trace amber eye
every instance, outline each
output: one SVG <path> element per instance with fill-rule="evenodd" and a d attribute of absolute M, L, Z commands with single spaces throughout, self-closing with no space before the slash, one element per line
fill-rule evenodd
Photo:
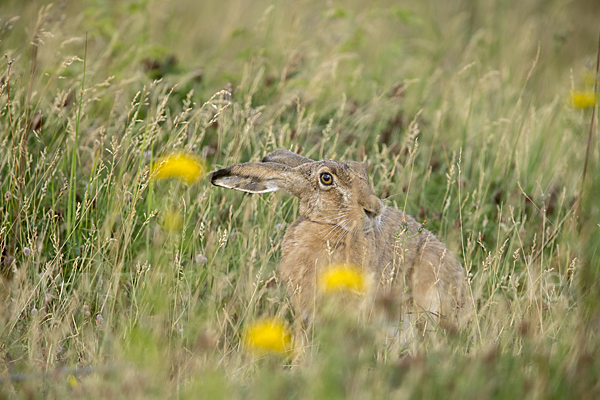
<path fill-rule="evenodd" d="M 320 175 L 320 179 L 321 183 L 328 186 L 333 184 L 333 178 L 331 174 L 325 172 Z"/>

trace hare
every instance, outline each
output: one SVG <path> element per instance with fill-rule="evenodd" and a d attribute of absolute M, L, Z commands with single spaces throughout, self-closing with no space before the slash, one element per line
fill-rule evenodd
<path fill-rule="evenodd" d="M 260 163 L 246 163 L 234 165 L 211 173 L 212 185 L 253 193 L 264 193 L 283 190 L 300 198 L 299 217 L 287 230 L 281 244 L 282 258 L 280 265 L 280 276 L 286 285 L 296 312 L 305 319 L 310 318 L 319 295 L 317 275 L 330 265 L 336 263 L 354 264 L 376 279 L 378 288 L 388 288 L 388 294 L 401 299 L 403 311 L 419 315 L 425 314 L 443 327 L 456 327 L 469 304 L 466 300 L 468 285 L 465 273 L 461 265 L 448 249 L 430 232 L 425 229 L 411 217 L 396 209 L 384 206 L 371 187 L 365 165 L 354 161 L 343 162 L 328 160 L 316 161 L 283 149 L 278 149 L 264 157 Z"/>

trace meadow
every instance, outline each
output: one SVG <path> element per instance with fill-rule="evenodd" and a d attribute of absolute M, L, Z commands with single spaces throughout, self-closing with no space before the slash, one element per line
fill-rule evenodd
<path fill-rule="evenodd" d="M 213 399 L 600 398 L 600 163 L 596 97 L 600 8 L 595 0 L 313 1 L 84 0 L 59 2 L 3 0 L 0 9 L 0 398 L 202 398 Z M 283 193 L 253 195 L 212 187 L 207 179 L 153 179 L 153 166 L 165 155 L 178 152 L 196 156 L 205 173 L 236 163 L 256 160 L 279 147 L 316 159 L 365 161 L 377 196 L 420 220 L 452 250 L 468 272 L 476 307 L 472 322 L 462 330 L 420 338 L 412 349 L 385 346 L 377 326 L 343 302 L 327 303 L 312 332 L 311 343 L 299 362 L 286 354 L 256 354 L 244 344 L 244 331 L 255 321 L 275 317 L 291 328 L 295 316 L 277 270 L 285 228 L 298 216 L 298 199 Z"/>

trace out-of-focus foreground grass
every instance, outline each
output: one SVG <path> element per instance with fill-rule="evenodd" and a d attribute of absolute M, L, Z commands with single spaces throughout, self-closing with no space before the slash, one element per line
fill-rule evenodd
<path fill-rule="evenodd" d="M 594 86 L 599 10 L 596 0 L 568 2 L 553 0 L 319 2 L 315 1 L 76 1 L 56 2 L 8 0 L 0 6 L 0 246 L 0 398 L 324 398 L 599 398 L 600 302 L 600 197 L 598 129 L 594 133 L 583 197 L 579 199 L 590 122 L 595 102 Z M 276 269 L 285 227 L 297 217 L 298 201 L 284 194 L 252 195 L 212 188 L 201 175 L 222 166 L 255 159 L 280 146 L 313 158 L 367 161 L 377 195 L 423 221 L 453 250 L 468 271 L 478 311 L 466 330 L 423 337 L 405 348 L 385 344 L 380 328 L 344 300 L 325 304 L 299 366 L 288 356 L 248 350 L 253 343 L 278 350 L 292 346 L 285 329 L 295 318 Z M 158 172 L 163 155 L 175 153 L 178 163 Z M 185 179 L 152 179 L 180 172 Z"/>

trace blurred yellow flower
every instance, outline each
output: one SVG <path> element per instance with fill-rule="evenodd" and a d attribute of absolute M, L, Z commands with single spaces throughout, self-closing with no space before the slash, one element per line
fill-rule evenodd
<path fill-rule="evenodd" d="M 571 104 L 576 108 L 584 109 L 585 108 L 589 108 L 595 106 L 597 98 L 595 93 L 591 91 L 573 91 L 570 96 Z"/>
<path fill-rule="evenodd" d="M 247 327 L 244 334 L 244 343 L 246 347 L 254 351 L 262 354 L 269 353 L 281 353 L 291 350 L 292 338 L 290 333 L 282 320 L 276 318 L 260 320 L 252 324 Z"/>
<path fill-rule="evenodd" d="M 589 87 L 593 87 L 595 84 L 596 77 L 594 71 L 589 70 L 585 72 L 584 72 L 581 77 L 581 82 L 585 85 Z"/>
<path fill-rule="evenodd" d="M 339 291 L 346 291 L 364 293 L 366 289 L 366 279 L 362 271 L 355 266 L 347 264 L 335 264 L 320 274 L 320 279 L 321 287 L 324 293 L 327 293 Z"/>
<path fill-rule="evenodd" d="M 177 178 L 190 184 L 202 178 L 205 174 L 206 169 L 203 164 L 199 159 L 184 153 L 175 153 L 162 158 L 155 163 L 153 167 L 152 176 L 154 179 Z"/>
<path fill-rule="evenodd" d="M 162 223 L 163 228 L 169 231 L 174 232 L 180 231 L 183 224 L 183 218 L 179 212 L 173 211 L 168 211 L 164 213 Z"/>
<path fill-rule="evenodd" d="M 76 388 L 80 385 L 79 384 L 76 378 L 71 374 L 70 373 L 67 377 L 68 382 L 72 388 Z"/>

